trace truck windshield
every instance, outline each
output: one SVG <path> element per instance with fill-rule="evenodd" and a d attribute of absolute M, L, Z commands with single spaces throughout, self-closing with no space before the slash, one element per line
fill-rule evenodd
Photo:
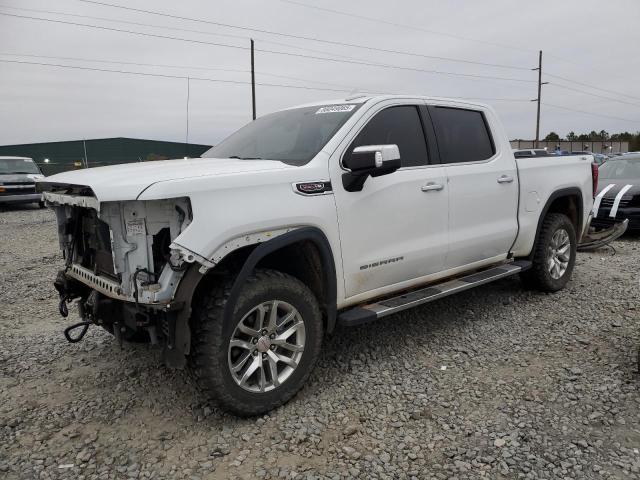
<path fill-rule="evenodd" d="M 21 158 L 0 158 L 0 174 L 41 174 L 41 173 L 37 165 L 31 159 Z"/>
<path fill-rule="evenodd" d="M 243 127 L 219 144 L 204 153 L 201 157 L 216 158 L 264 159 L 281 161 L 289 164 L 299 166 L 306 164 L 321 150 L 337 131 L 358 108 L 360 104 L 340 104 L 321 106 L 305 107 L 276 112 L 259 118 Z"/>

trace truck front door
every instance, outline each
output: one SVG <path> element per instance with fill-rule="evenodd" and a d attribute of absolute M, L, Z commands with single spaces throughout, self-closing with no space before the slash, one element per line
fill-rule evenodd
<path fill-rule="evenodd" d="M 442 270 L 447 251 L 448 235 L 448 193 L 445 168 L 429 161 L 432 145 L 427 144 L 425 127 L 432 128 L 415 102 L 407 104 L 394 100 L 378 104 L 367 112 L 331 158 L 330 168 L 339 224 L 346 297 L 355 301 L 355 297 L 364 298 L 407 286 L 414 280 Z M 343 189 L 342 176 L 346 171 L 342 166 L 342 159 L 359 146 L 397 144 L 403 166 L 393 173 L 365 180 L 362 191 L 350 192 Z M 429 136 L 434 137 L 431 129 Z"/>

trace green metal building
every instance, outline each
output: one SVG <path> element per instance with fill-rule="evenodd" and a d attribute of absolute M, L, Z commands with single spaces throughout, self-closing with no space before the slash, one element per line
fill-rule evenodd
<path fill-rule="evenodd" d="M 64 171 L 89 167 L 93 167 L 126 163 L 190 157 L 198 157 L 211 147 L 209 145 L 191 144 L 119 137 L 115 138 L 67 141 L 0 146 L 0 156 L 13 156 L 30 157 L 39 165 L 45 175 L 50 175 Z"/>

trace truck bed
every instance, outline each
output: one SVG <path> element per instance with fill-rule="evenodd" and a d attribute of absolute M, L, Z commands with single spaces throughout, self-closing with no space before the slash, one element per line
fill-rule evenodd
<path fill-rule="evenodd" d="M 519 181 L 519 201 L 518 212 L 519 232 L 513 250 L 515 256 L 527 256 L 531 250 L 541 214 L 541 209 L 544 209 L 552 195 L 556 195 L 566 189 L 575 190 L 576 179 L 580 179 L 579 191 L 583 203 L 582 212 L 578 212 L 582 229 L 586 226 L 593 204 L 593 188 L 591 170 L 591 155 L 570 155 L 564 156 L 530 157 L 516 159 Z M 579 231 L 578 238 L 583 233 Z"/>

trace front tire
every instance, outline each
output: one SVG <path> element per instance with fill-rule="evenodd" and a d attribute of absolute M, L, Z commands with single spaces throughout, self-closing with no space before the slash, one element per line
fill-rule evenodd
<path fill-rule="evenodd" d="M 563 289 L 570 279 L 575 264 L 577 243 L 575 229 L 572 223 L 566 215 L 558 213 L 550 213 L 544 218 L 533 256 L 531 269 L 520 275 L 526 286 L 546 292 L 555 292 Z"/>
<path fill-rule="evenodd" d="M 224 311 L 229 299 L 231 280 L 202 295 L 195 303 L 192 315 L 192 345 L 190 364 L 200 387 L 214 401 L 224 409 L 241 416 L 259 415 L 280 406 L 294 396 L 303 386 L 314 367 L 320 352 L 323 334 L 322 319 L 317 300 L 309 288 L 296 278 L 278 271 L 265 269 L 255 271 L 246 281 L 232 308 L 233 312 L 229 319 L 224 320 Z"/>

